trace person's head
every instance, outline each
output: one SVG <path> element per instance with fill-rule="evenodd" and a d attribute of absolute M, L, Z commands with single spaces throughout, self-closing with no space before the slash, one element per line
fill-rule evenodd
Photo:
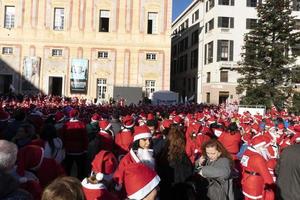
<path fill-rule="evenodd" d="M 138 148 L 147 149 L 151 148 L 151 138 L 152 136 L 150 130 L 147 126 L 143 125 L 145 126 L 138 126 L 134 128 L 134 137 L 132 147 L 133 150 L 137 150 Z"/>
<path fill-rule="evenodd" d="M 11 170 L 15 164 L 17 158 L 17 154 L 18 150 L 17 146 L 13 143 L 6 140 L 0 140 L 0 170 L 7 171 Z"/>
<path fill-rule="evenodd" d="M 17 109 L 13 114 L 14 119 L 18 121 L 23 121 L 24 120 L 26 115 L 24 111 L 25 110 L 19 109 Z"/>
<path fill-rule="evenodd" d="M 170 161 L 175 159 L 181 156 L 185 151 L 185 138 L 184 134 L 181 130 L 181 129 L 176 126 L 172 126 L 167 136 L 168 154 L 168 160 Z"/>
<path fill-rule="evenodd" d="M 83 191 L 82 188 L 81 182 L 77 179 L 73 177 L 61 177 L 56 179 L 44 189 L 41 200 L 84 200 L 86 199 Z"/>
<path fill-rule="evenodd" d="M 41 136 L 40 134 L 41 139 L 46 140 L 44 141 L 52 140 L 52 139 L 57 137 L 57 131 L 54 125 L 52 124 L 45 124 L 42 129 Z"/>
<path fill-rule="evenodd" d="M 222 143 L 215 139 L 211 139 L 203 144 L 202 149 L 203 155 L 211 161 L 216 161 L 217 159 L 221 157 L 225 157 L 231 160 L 232 160 L 232 158 L 231 156 L 222 144 Z"/>
<path fill-rule="evenodd" d="M 35 129 L 33 125 L 29 123 L 24 123 L 18 128 L 15 138 L 18 142 L 16 143 L 20 144 L 24 143 L 21 141 L 27 142 L 25 141 L 29 141 L 34 138 L 35 134 Z"/>

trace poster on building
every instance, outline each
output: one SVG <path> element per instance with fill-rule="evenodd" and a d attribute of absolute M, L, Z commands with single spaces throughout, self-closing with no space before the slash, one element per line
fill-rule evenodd
<path fill-rule="evenodd" d="M 40 75 L 40 62 L 41 58 L 39 57 L 34 57 L 26 56 L 25 58 L 24 56 L 23 67 L 23 71 L 22 86 L 22 90 L 25 91 L 33 91 L 39 89 Z"/>
<path fill-rule="evenodd" d="M 87 93 L 88 77 L 88 60 L 86 59 L 72 59 L 71 63 L 71 67 L 70 84 L 71 93 L 81 93 L 85 94 Z"/>

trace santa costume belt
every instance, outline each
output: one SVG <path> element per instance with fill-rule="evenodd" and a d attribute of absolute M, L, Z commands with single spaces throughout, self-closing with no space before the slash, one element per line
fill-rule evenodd
<path fill-rule="evenodd" d="M 261 175 L 257 172 L 254 172 L 246 170 L 244 170 L 245 173 L 256 176 L 260 176 Z"/>

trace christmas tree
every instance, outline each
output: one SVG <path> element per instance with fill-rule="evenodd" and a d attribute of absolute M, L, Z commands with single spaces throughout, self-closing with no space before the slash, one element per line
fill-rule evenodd
<path fill-rule="evenodd" d="M 263 2 L 258 4 L 257 9 L 258 17 L 257 22 L 252 30 L 245 35 L 242 57 L 242 61 L 239 63 L 240 65 L 236 70 L 242 75 L 238 80 L 237 92 L 244 95 L 240 103 L 249 105 L 260 104 L 268 106 L 274 105 L 280 108 L 290 106 L 295 92 L 294 83 L 298 81 L 300 73 L 300 67 L 295 65 L 296 57 L 293 47 L 300 41 L 300 33 L 294 30 L 295 23 L 294 16 L 292 16 L 292 2 L 289 0 L 264 0 Z"/>

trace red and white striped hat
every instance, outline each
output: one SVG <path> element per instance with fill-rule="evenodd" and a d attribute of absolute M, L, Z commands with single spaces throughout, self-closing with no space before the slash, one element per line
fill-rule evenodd
<path fill-rule="evenodd" d="M 133 141 L 134 141 L 144 138 L 151 138 L 152 136 L 151 132 L 149 128 L 147 126 L 143 125 L 144 126 L 139 126 L 135 127 L 134 132 L 134 136 Z"/>
<path fill-rule="evenodd" d="M 139 200 L 144 198 L 153 190 L 157 187 L 160 181 L 160 179 L 156 172 L 148 167 L 144 164 L 140 163 L 133 163 L 127 166 L 126 167 L 124 173 L 124 183 L 126 192 L 129 199 L 135 199 Z"/>

